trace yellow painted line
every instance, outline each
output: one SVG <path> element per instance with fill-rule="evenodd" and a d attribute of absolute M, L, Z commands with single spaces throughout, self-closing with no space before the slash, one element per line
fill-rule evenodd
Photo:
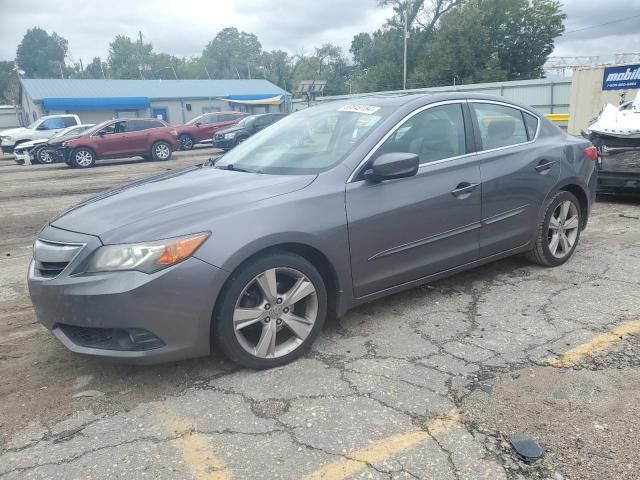
<path fill-rule="evenodd" d="M 166 429 L 180 436 L 175 442 L 181 454 L 186 465 L 196 480 L 230 480 L 232 477 L 232 471 L 226 467 L 225 463 L 221 459 L 217 457 L 211 445 L 205 436 L 197 432 L 192 424 L 177 415 L 168 406 L 162 405 L 159 414 L 162 422 Z"/>
<path fill-rule="evenodd" d="M 364 469 L 368 464 L 384 461 L 393 455 L 409 449 L 441 432 L 450 428 L 461 422 L 462 417 L 457 410 L 453 409 L 428 423 L 423 430 L 413 430 L 408 432 L 396 434 L 386 438 L 373 442 L 367 447 L 349 454 L 347 458 L 342 458 L 326 465 L 320 469 L 306 476 L 304 480 L 340 480 L 350 476 Z"/>
<path fill-rule="evenodd" d="M 565 122 L 569 120 L 569 114 L 567 113 L 550 113 L 545 115 L 546 118 L 552 121 L 559 122 Z"/>
<path fill-rule="evenodd" d="M 575 364 L 587 356 L 593 356 L 615 343 L 623 339 L 632 334 L 640 332 L 640 320 L 635 320 L 626 322 L 616 327 L 609 332 L 598 335 L 589 341 L 572 349 L 561 355 L 549 361 L 549 365 L 556 367 L 568 367 Z"/>

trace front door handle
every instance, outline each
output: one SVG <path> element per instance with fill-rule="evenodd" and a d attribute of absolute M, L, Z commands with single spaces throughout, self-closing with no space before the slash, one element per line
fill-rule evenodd
<path fill-rule="evenodd" d="M 480 185 L 477 183 L 461 182 L 463 183 L 458 184 L 455 189 L 451 191 L 452 195 L 459 199 L 463 199 L 468 198 L 473 191 Z"/>
<path fill-rule="evenodd" d="M 552 165 L 556 163 L 555 161 L 542 160 L 539 163 L 534 169 L 539 173 L 542 174 L 547 174 L 550 170 L 552 166 Z"/>

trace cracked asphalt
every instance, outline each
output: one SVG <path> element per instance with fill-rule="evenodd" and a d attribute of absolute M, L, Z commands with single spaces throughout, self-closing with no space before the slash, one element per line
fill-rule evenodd
<path fill-rule="evenodd" d="M 68 352 L 36 321 L 26 291 L 26 268 L 35 234 L 48 219 L 89 194 L 157 172 L 201 163 L 212 151 L 179 152 L 171 162 L 109 162 L 87 171 L 70 170 L 61 165 L 18 167 L 9 159 L 0 159 L 0 479 L 104 479 L 127 478 L 180 479 L 490 479 L 638 479 L 640 460 L 635 449 L 640 442 L 640 202 L 629 200 L 600 199 L 573 259 L 561 268 L 549 269 L 533 266 L 518 256 L 362 306 L 328 325 L 309 355 L 289 366 L 258 372 L 240 369 L 219 356 L 151 367 L 134 367 L 79 357 Z M 507 441 L 512 434 L 529 434 L 546 449 L 542 459 L 529 465 L 518 459 Z"/>

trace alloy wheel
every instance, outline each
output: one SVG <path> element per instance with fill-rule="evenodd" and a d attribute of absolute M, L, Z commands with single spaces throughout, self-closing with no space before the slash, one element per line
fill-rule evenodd
<path fill-rule="evenodd" d="M 547 238 L 549 250 L 554 257 L 561 259 L 569 255 L 577 239 L 579 231 L 580 223 L 578 208 L 573 202 L 566 200 L 558 205 L 551 216 L 548 229 Z"/>
<path fill-rule="evenodd" d="M 82 167 L 88 167 L 92 165 L 93 161 L 93 157 L 92 153 L 87 150 L 79 150 L 75 155 L 75 159 L 76 163 Z"/>
<path fill-rule="evenodd" d="M 292 268 L 270 268 L 256 276 L 245 286 L 236 303 L 233 314 L 233 328 L 238 342 L 247 353 L 260 358 L 275 358 L 284 356 L 298 348 L 311 333 L 318 315 L 318 297 L 315 285 L 301 272 Z"/>
<path fill-rule="evenodd" d="M 192 149 L 194 145 L 193 139 L 188 135 L 184 135 L 183 137 L 182 135 L 181 141 L 183 149 L 188 150 Z"/>
<path fill-rule="evenodd" d="M 155 146 L 155 153 L 158 158 L 162 160 L 169 158 L 169 157 L 171 153 L 170 149 L 166 144 L 162 143 Z"/>
<path fill-rule="evenodd" d="M 53 159 L 49 153 L 46 149 L 40 149 L 38 152 L 38 159 L 41 163 L 46 164 L 48 164 L 53 163 Z"/>

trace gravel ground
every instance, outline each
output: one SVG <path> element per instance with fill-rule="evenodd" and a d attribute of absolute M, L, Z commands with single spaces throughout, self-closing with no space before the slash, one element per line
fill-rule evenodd
<path fill-rule="evenodd" d="M 637 332 L 618 338 L 593 356 L 584 356 L 563 368 L 547 365 L 549 359 L 563 354 L 613 328 L 640 319 L 640 203 L 613 199 L 599 201 L 573 259 L 560 269 L 534 267 L 521 258 L 512 258 L 362 306 L 329 325 L 309 355 L 293 364 L 261 373 L 239 369 L 216 353 L 207 358 L 154 367 L 134 367 L 83 358 L 69 353 L 36 321 L 26 291 L 26 269 L 36 232 L 51 217 L 92 193 L 161 171 L 199 164 L 213 153 L 211 149 L 177 153 L 171 162 L 109 161 L 87 171 L 70 170 L 63 165 L 22 167 L 5 158 L 0 163 L 0 479 L 55 478 L 316 478 L 526 479 L 635 479 L 640 465 L 635 449 L 640 441 L 640 339 Z M 542 459 L 530 465 L 518 460 L 507 441 L 511 434 L 529 434 L 546 449 Z"/>

